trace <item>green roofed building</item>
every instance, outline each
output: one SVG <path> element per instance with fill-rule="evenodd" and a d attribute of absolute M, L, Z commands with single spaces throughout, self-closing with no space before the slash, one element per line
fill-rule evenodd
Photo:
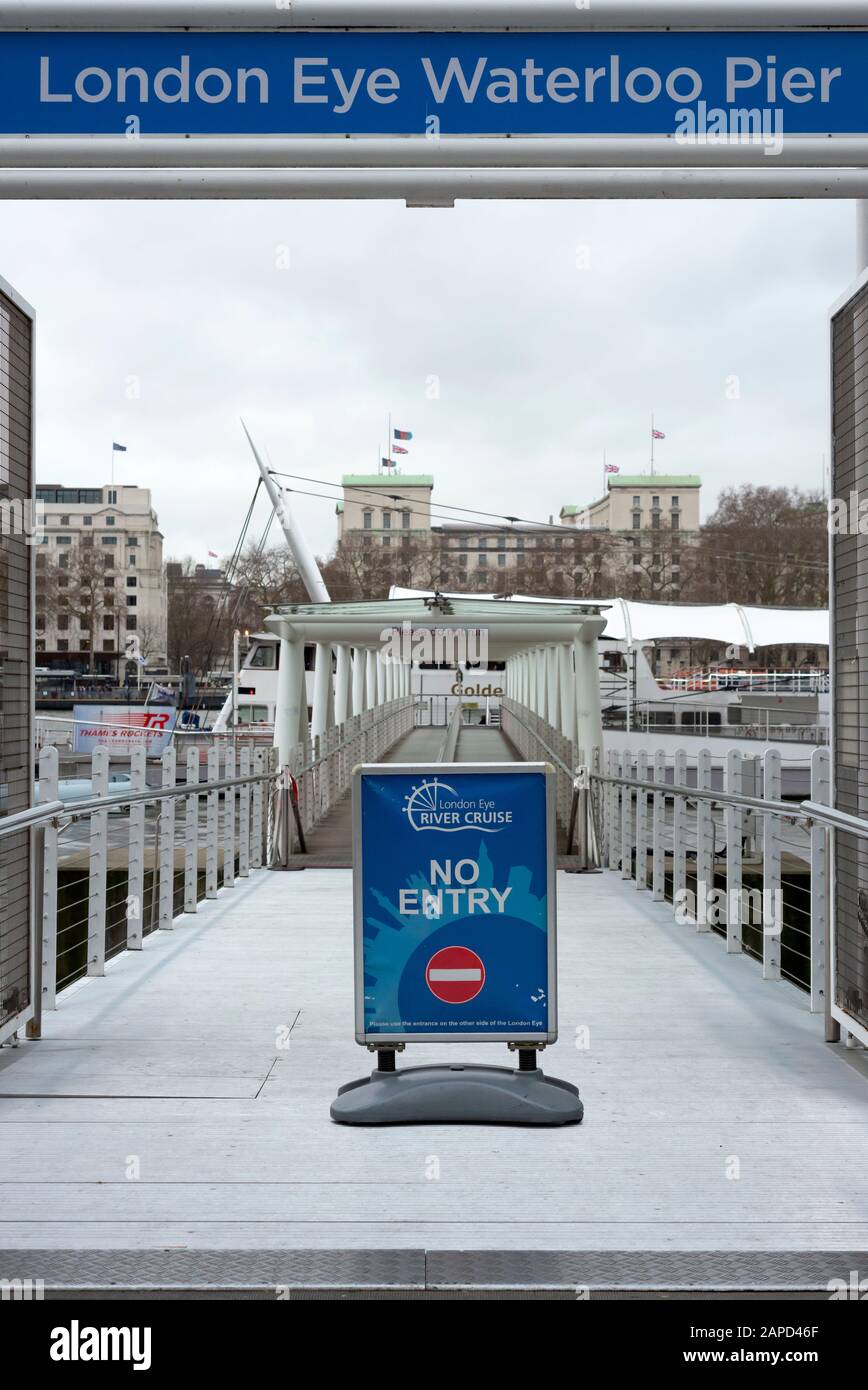
<path fill-rule="evenodd" d="M 697 475 L 645 474 L 611 474 L 608 479 L 606 492 L 601 498 L 584 506 L 569 504 L 560 508 L 561 523 L 581 529 L 604 530 L 614 533 L 654 531 L 680 531 L 689 535 L 699 531 L 701 478 Z"/>
<path fill-rule="evenodd" d="M 428 537 L 431 529 L 431 496 L 434 484 L 433 476 L 428 474 L 405 474 L 396 472 L 365 474 L 347 474 L 342 477 L 343 502 L 337 504 L 339 545 L 357 533 L 379 541 L 390 539 L 393 533 Z"/>

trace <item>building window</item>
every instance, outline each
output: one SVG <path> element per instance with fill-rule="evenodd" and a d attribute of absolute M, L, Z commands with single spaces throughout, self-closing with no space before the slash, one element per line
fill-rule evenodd
<path fill-rule="evenodd" d="M 127 558 L 127 563 L 129 567 L 136 567 L 136 558 L 135 554 L 130 554 Z M 370 540 L 370 538 L 365 538 L 366 540 Z"/>
<path fill-rule="evenodd" d="M 70 515 L 61 515 L 59 520 L 59 524 L 65 526 L 70 526 Z"/>
<path fill-rule="evenodd" d="M 106 525 L 111 527 L 115 526 L 116 518 L 112 515 L 107 515 L 105 519 Z"/>
<path fill-rule="evenodd" d="M 632 529 L 637 530 L 641 529 L 641 512 L 633 512 L 632 517 Z"/>
<path fill-rule="evenodd" d="M 488 559 L 487 555 L 481 552 L 478 556 L 478 565 L 481 567 L 486 567 Z"/>
<path fill-rule="evenodd" d="M 109 489 L 107 495 L 107 499 L 109 504 L 117 505 L 117 491 L 114 489 Z"/>
<path fill-rule="evenodd" d="M 460 553 L 458 556 L 458 562 L 459 566 L 466 568 L 467 567 L 468 559 L 467 553 Z"/>
<path fill-rule="evenodd" d="M 57 546 L 67 546 L 72 544 L 72 538 L 68 535 L 59 535 L 55 537 Z"/>
<path fill-rule="evenodd" d="M 671 506 L 674 508 L 678 508 L 680 504 L 678 495 L 671 496 Z"/>
<path fill-rule="evenodd" d="M 390 548 L 391 544 L 391 536 L 384 536 L 382 540 L 383 547 Z"/>
<path fill-rule="evenodd" d="M 363 525 L 364 529 L 368 530 L 372 528 L 372 511 L 366 510 L 363 514 Z"/>
<path fill-rule="evenodd" d="M 498 537 L 497 541 L 497 545 L 498 549 L 505 549 L 506 543 L 506 537 Z"/>
<path fill-rule="evenodd" d="M 478 548 L 481 550 L 487 548 L 487 538 L 481 535 L 478 540 Z"/>
<path fill-rule="evenodd" d="M 410 529 L 411 520 L 411 514 L 409 510 L 404 510 L 402 513 L 402 525 L 405 530 Z"/>
<path fill-rule="evenodd" d="M 127 595 L 126 599 L 126 603 L 128 607 L 133 607 L 137 606 L 137 599 L 135 595 Z"/>
<path fill-rule="evenodd" d="M 384 510 L 382 514 L 382 528 L 385 530 L 391 528 L 391 512 Z"/>
<path fill-rule="evenodd" d="M 126 586 L 129 588 L 135 588 L 137 585 L 137 581 L 136 577 L 127 577 L 126 582 Z"/>
<path fill-rule="evenodd" d="M 69 628 L 69 614 L 59 614 L 57 620 L 57 627 L 59 631 L 67 631 Z M 42 623 L 38 623 L 38 626 L 44 627 L 44 620 Z"/>
<path fill-rule="evenodd" d="M 652 529 L 660 529 L 660 518 L 659 513 L 652 514 Z"/>
<path fill-rule="evenodd" d="M 115 644 L 113 639 L 103 639 L 103 652 L 115 652 Z"/>
<path fill-rule="evenodd" d="M 506 554 L 499 554 L 497 558 L 498 558 L 498 567 L 505 567 L 506 563 Z"/>
<path fill-rule="evenodd" d="M 559 536 L 554 539 L 554 546 L 556 550 L 562 549 L 563 541 L 562 537 Z"/>
<path fill-rule="evenodd" d="M 660 500 L 659 496 L 652 496 L 652 506 L 656 508 L 660 506 Z"/>
<path fill-rule="evenodd" d="M 104 546 L 117 546 L 117 536 L 102 536 L 101 541 Z"/>
<path fill-rule="evenodd" d="M 85 515 L 82 519 L 84 526 L 92 526 L 93 522 L 93 519 L 91 515 Z"/>
<path fill-rule="evenodd" d="M 104 631 L 109 631 L 114 630 L 114 616 L 108 612 L 103 615 L 103 627 Z"/>
<path fill-rule="evenodd" d="M 69 648 L 68 640 L 64 639 L 58 639 L 57 644 L 57 652 L 68 652 Z"/>
<path fill-rule="evenodd" d="M 632 503 L 633 508 L 641 508 L 641 500 L 640 495 L 634 495 Z"/>
<path fill-rule="evenodd" d="M 137 622 L 137 618 L 135 614 L 131 614 L 126 617 L 126 627 L 127 631 L 132 631 L 136 630 Z"/>
<path fill-rule="evenodd" d="M 139 543 L 137 537 L 127 537 L 127 545 L 130 547 L 136 547 Z"/>
<path fill-rule="evenodd" d="M 58 564 L 60 568 L 69 568 L 69 553 L 61 553 L 58 557 Z"/>
<path fill-rule="evenodd" d="M 671 526 L 673 530 L 678 530 L 680 527 L 680 516 L 678 512 L 673 511 L 671 515 Z"/>
<path fill-rule="evenodd" d="M 524 551 L 525 542 L 523 537 L 517 537 L 516 540 L 516 549 L 520 551 Z"/>
<path fill-rule="evenodd" d="M 92 534 L 82 535 L 81 541 L 82 545 L 86 547 L 93 547 L 94 543 L 94 538 Z"/>

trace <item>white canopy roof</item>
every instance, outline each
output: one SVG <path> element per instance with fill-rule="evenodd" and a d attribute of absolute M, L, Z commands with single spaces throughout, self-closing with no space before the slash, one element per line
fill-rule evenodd
<path fill-rule="evenodd" d="M 631 644 L 661 639 L 690 639 L 714 641 L 753 649 L 771 645 L 829 646 L 829 613 L 824 609 L 764 608 L 734 604 L 712 605 L 688 605 L 640 602 L 617 597 L 593 600 L 540 598 L 517 594 L 501 598 L 503 603 L 596 604 L 605 610 L 602 615 L 607 621 L 602 637 L 625 641 Z M 429 597 L 433 591 L 409 589 L 393 586 L 390 598 Z M 449 597 L 497 598 L 497 595 L 468 595 L 450 594 Z"/>

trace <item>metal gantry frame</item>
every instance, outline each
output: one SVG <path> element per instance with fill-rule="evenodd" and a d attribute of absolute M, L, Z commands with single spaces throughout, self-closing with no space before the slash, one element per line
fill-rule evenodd
<path fill-rule="evenodd" d="M 685 143 L 671 136 L 430 136 L 388 137 L 177 136 L 7 137 L 0 139 L 0 199 L 197 199 L 201 198 L 402 199 L 412 206 L 450 206 L 455 199 L 592 198 L 862 198 L 868 196 L 868 143 L 863 135 L 787 136 L 773 161 L 762 146 L 750 143 Z M 190 0 L 184 5 L 171 0 L 0 0 L 0 31 L 341 32 L 425 33 L 668 31 L 774 32 L 866 29 L 868 18 L 861 0 L 728 0 L 672 0 L 668 3 L 622 0 L 410 0 Z"/>

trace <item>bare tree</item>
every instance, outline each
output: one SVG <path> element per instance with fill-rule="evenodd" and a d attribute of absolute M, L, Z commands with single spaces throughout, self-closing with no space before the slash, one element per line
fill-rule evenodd
<path fill-rule="evenodd" d="M 698 551 L 697 580 L 693 596 L 706 601 L 764 605 L 820 607 L 828 602 L 827 544 L 828 525 L 825 501 L 818 493 L 803 493 L 797 489 L 743 486 L 722 491 L 715 511 L 703 527 Z"/>

